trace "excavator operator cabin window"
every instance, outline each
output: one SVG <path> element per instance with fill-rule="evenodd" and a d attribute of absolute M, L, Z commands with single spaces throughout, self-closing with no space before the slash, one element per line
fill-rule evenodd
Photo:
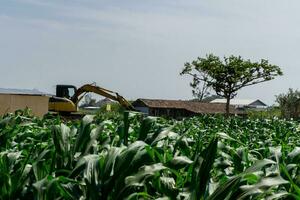
<path fill-rule="evenodd" d="M 68 93 L 69 97 L 67 98 L 70 98 L 74 96 L 75 92 L 75 88 L 68 88 Z"/>

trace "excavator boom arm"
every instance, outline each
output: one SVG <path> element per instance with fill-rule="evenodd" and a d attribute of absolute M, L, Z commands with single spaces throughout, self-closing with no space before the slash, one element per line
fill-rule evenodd
<path fill-rule="evenodd" d="M 133 106 L 123 97 L 117 93 L 98 86 L 93 85 L 89 84 L 87 84 L 77 89 L 77 90 L 74 95 L 71 99 L 76 105 L 78 104 L 81 98 L 80 97 L 83 93 L 90 92 L 92 92 L 108 98 L 118 102 L 124 107 L 129 110 L 135 110 Z"/>

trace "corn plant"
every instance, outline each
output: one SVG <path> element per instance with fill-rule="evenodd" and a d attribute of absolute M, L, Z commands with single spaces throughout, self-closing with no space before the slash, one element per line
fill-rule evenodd
<path fill-rule="evenodd" d="M 187 199 L 191 200 L 248 199 L 300 199 L 300 143 L 298 137 L 300 130 L 299 122 L 274 119 L 245 119 L 233 118 L 225 119 L 220 116 L 203 116 L 184 119 L 179 121 L 153 117 L 147 117 L 135 112 L 127 113 L 123 116 L 86 116 L 80 121 L 63 121 L 58 117 L 47 117 L 40 119 L 32 117 L 26 112 L 20 111 L 0 117 L 0 199 L 112 199 Z"/>

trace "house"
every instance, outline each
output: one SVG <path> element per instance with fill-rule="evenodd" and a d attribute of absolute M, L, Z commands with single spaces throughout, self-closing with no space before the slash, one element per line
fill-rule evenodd
<path fill-rule="evenodd" d="M 167 116 L 171 117 L 178 118 L 193 116 L 203 114 L 225 114 L 225 104 L 220 103 L 215 104 L 198 102 L 193 101 L 179 100 L 173 100 L 151 99 L 138 99 L 131 104 L 139 111 L 152 116 Z M 234 107 L 230 105 L 230 114 L 233 115 L 238 114 Z"/>
<path fill-rule="evenodd" d="M 0 115 L 4 115 L 4 114 L 16 111 L 16 110 L 28 108 L 31 109 L 33 114 L 37 116 L 41 117 L 47 113 L 48 113 L 48 106 L 49 98 L 50 96 L 37 90 L 17 89 L 8 89 L 0 88 Z"/>
<path fill-rule="evenodd" d="M 230 105 L 234 106 L 235 108 L 242 109 L 248 108 L 257 109 L 264 109 L 268 107 L 267 104 L 266 104 L 260 100 L 246 99 L 231 99 L 230 101 Z M 226 99 L 216 99 L 214 100 L 213 100 L 209 103 L 221 103 L 226 104 Z"/>

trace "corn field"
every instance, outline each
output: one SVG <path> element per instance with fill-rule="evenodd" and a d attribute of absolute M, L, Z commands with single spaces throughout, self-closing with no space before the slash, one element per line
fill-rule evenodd
<path fill-rule="evenodd" d="M 193 200 L 278 199 L 300 199 L 300 139 L 300 127 L 298 122 L 277 119 L 251 120 L 206 116 L 194 117 L 180 121 L 151 117 L 146 117 L 134 112 L 125 112 L 123 117 L 85 116 L 82 120 L 70 122 L 64 122 L 59 118 L 50 117 L 42 119 L 35 118 L 21 112 L 17 114 L 9 114 L 0 118 L 0 199 L 6 200 L 25 199 L 51 200 L 56 199 L 79 199 L 83 200 L 106 199 L 116 200 L 121 199 L 155 199 L 160 200 L 175 199 L 182 200 L 189 199 Z"/>

